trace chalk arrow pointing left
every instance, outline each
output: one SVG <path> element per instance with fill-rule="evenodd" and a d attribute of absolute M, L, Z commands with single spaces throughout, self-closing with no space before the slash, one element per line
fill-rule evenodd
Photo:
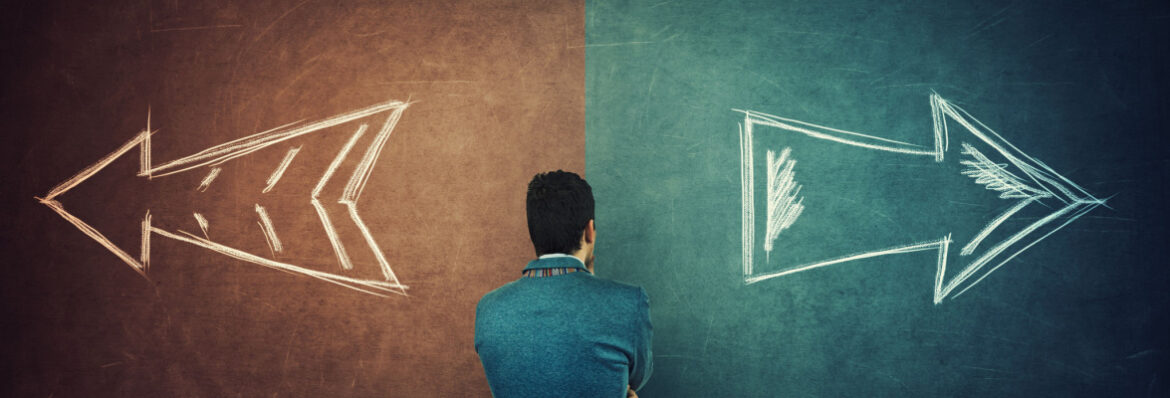
<path fill-rule="evenodd" d="M 406 294 L 407 287 L 401 283 L 391 268 L 376 240 L 358 212 L 358 201 L 369 180 L 372 170 L 396 125 L 409 103 L 389 101 L 313 122 L 297 122 L 214 146 L 184 157 L 158 164 L 152 161 L 151 136 L 156 132 L 151 130 L 148 116 L 147 128 L 117 149 L 75 175 L 50 189 L 44 196 L 36 198 L 86 235 L 104 247 L 141 275 L 146 276 L 151 262 L 150 253 L 151 237 L 155 235 L 187 243 L 223 254 L 249 263 L 310 277 L 373 295 Z M 103 233 L 67 210 L 59 197 L 95 175 L 117 159 L 137 148 L 140 155 L 138 176 L 149 180 L 178 174 L 198 171 L 206 174 L 199 189 L 203 190 L 216 179 L 222 166 L 231 161 L 301 136 L 339 130 L 330 128 L 350 123 L 358 124 L 343 147 L 335 154 L 331 163 L 324 169 L 311 192 L 305 193 L 304 200 L 315 210 L 325 234 L 343 271 L 353 270 L 353 262 L 335 227 L 337 222 L 352 222 L 375 258 L 382 277 L 378 279 L 355 277 L 310 268 L 304 264 L 285 263 L 214 241 L 209 238 L 178 230 L 170 231 L 153 225 L 149 209 L 141 222 L 141 245 L 136 256 L 112 243 Z M 345 161 L 356 148 L 361 138 L 372 133 L 373 137 L 365 147 L 360 160 L 349 175 L 341 195 L 334 200 L 345 208 L 345 219 L 332 215 L 325 206 L 330 200 L 321 195 Z M 272 221 L 263 205 L 255 203 L 255 214 L 271 249 L 278 253 L 282 246 L 272 226 Z M 291 148 L 272 173 L 263 189 L 265 193 L 272 189 L 295 158 L 300 148 Z M 206 229 L 206 220 L 198 213 L 194 213 L 199 225 Z"/>

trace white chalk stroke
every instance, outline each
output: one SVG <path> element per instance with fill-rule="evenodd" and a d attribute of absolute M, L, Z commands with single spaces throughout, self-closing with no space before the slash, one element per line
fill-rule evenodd
<path fill-rule="evenodd" d="M 263 206 L 256 204 L 254 209 L 259 217 L 258 225 L 261 227 L 266 242 L 269 246 L 274 258 L 278 252 L 279 253 L 283 251 L 283 245 L 276 234 L 273 224 L 266 210 Z"/>
<path fill-rule="evenodd" d="M 145 277 L 150 263 L 151 236 L 156 235 L 208 249 L 245 262 L 310 277 L 365 293 L 385 297 L 389 294 L 406 295 L 407 287 L 398 280 L 373 235 L 358 213 L 358 199 L 369 180 L 374 164 L 409 102 L 389 101 L 310 123 L 298 121 L 212 147 L 181 158 L 155 165 L 151 158 L 151 137 L 156 131 L 151 129 L 148 110 L 147 128 L 117 149 L 75 175 L 50 189 L 44 196 L 35 198 L 127 264 L 132 269 Z M 57 198 L 96 174 L 123 155 L 138 147 L 140 156 L 138 176 L 153 179 L 204 168 L 208 168 L 197 190 L 204 193 L 220 173 L 226 162 L 307 134 L 326 131 L 332 127 L 376 116 L 383 121 L 347 183 L 342 194 L 334 200 L 346 208 L 350 219 L 363 236 L 363 242 L 372 252 L 384 279 L 355 278 L 278 261 L 274 258 L 288 246 L 278 238 L 273 219 L 262 205 L 255 203 L 256 221 L 270 249 L 271 259 L 213 241 L 208 234 L 209 220 L 200 213 L 193 214 L 202 233 L 202 237 L 183 231 L 168 231 L 153 225 L 149 209 L 143 219 L 140 254 L 136 258 L 114 244 L 98 230 L 66 210 Z M 363 122 L 328 167 L 314 188 L 305 199 L 315 209 L 343 272 L 352 270 L 354 266 L 321 199 L 321 192 L 369 126 Z M 271 173 L 260 191 L 266 193 L 272 190 L 293 162 L 301 147 L 289 148 L 282 160 Z"/>
<path fill-rule="evenodd" d="M 198 188 L 199 192 L 205 192 L 213 181 L 218 177 L 222 169 L 218 167 L 213 167 L 201 182 Z"/>
<path fill-rule="evenodd" d="M 283 175 L 287 168 L 291 165 L 292 161 L 299 152 L 302 147 L 297 147 L 289 150 L 286 154 L 282 161 L 270 176 L 265 187 L 262 191 L 262 193 L 267 193 L 272 190 Z"/>
<path fill-rule="evenodd" d="M 746 116 L 739 130 L 741 155 L 743 278 L 749 284 L 813 269 L 872 257 L 926 251 L 938 252 L 933 297 L 936 305 L 949 298 L 955 298 L 966 292 L 1021 253 L 1096 207 L 1105 203 L 1038 160 L 1024 153 L 964 110 L 933 93 L 930 97 L 933 121 L 933 146 L 918 145 L 855 132 L 837 129 L 749 110 L 736 110 Z M 947 233 L 936 239 L 853 253 L 833 258 L 785 267 L 776 271 L 756 272 L 753 255 L 756 243 L 753 138 L 765 126 L 769 134 L 798 134 L 839 144 L 900 155 L 923 157 L 942 163 L 949 151 L 952 132 L 948 131 L 948 120 L 956 123 L 975 140 L 993 149 L 1008 163 L 996 163 L 970 143 L 960 142 L 961 174 L 990 191 L 997 192 L 999 198 L 1016 202 L 981 228 L 960 250 L 956 260 L 948 257 L 953 234 Z M 773 243 L 783 230 L 790 228 L 806 206 L 797 197 L 800 188 L 793 179 L 794 161 L 790 148 L 784 148 L 778 158 L 771 149 L 767 153 L 767 210 L 764 249 L 770 259 Z M 1024 208 L 1046 199 L 1051 212 L 997 242 L 985 242 L 989 236 Z M 948 262 L 961 262 L 961 270 L 950 278 L 946 278 Z"/>
<path fill-rule="evenodd" d="M 774 242 L 782 231 L 790 227 L 796 220 L 803 210 L 802 199 L 798 197 L 801 186 L 794 181 L 794 169 L 796 161 L 789 158 L 791 152 L 791 148 L 784 148 L 778 158 L 773 150 L 767 150 L 767 202 L 766 213 L 767 220 L 764 247 L 765 251 L 769 256 L 772 251 Z"/>
<path fill-rule="evenodd" d="M 203 233 L 206 238 L 210 239 L 208 234 L 209 222 L 202 214 L 196 212 L 192 214 L 196 220 L 196 221 Z"/>

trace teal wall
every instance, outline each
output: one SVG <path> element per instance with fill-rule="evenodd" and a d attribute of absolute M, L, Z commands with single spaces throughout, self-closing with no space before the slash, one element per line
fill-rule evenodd
<path fill-rule="evenodd" d="M 586 4 L 586 171 L 598 202 L 598 274 L 645 287 L 652 298 L 656 371 L 641 397 L 899 396 L 1135 396 L 1166 394 L 1170 276 L 1160 250 L 1168 242 L 1165 184 L 1170 166 L 1167 141 L 1167 84 L 1170 7 L 1160 2 L 834 2 L 590 1 Z M 753 127 L 751 209 L 752 275 L 766 275 L 800 265 L 950 237 L 942 280 L 958 280 L 962 268 L 1023 230 L 1036 226 L 935 305 L 939 248 L 849 261 L 746 284 L 744 272 L 745 217 L 742 127 L 745 109 L 934 149 L 931 94 L 948 102 L 1002 136 L 984 141 L 949 117 L 943 159 L 861 148 L 769 126 Z M 766 151 L 790 148 L 804 211 L 765 253 Z M 966 175 L 974 155 L 962 153 L 964 142 L 1037 191 L 1052 192 L 1008 217 L 972 254 L 959 253 L 989 223 L 1021 202 Z M 1015 164 L 1025 153 L 1036 160 Z"/>

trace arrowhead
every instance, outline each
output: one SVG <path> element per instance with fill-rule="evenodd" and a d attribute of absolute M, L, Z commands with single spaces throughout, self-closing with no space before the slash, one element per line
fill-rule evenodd
<path fill-rule="evenodd" d="M 120 157 L 134 148 L 149 140 L 151 132 L 147 130 L 140 133 L 117 149 L 75 175 L 54 187 L 43 197 L 36 197 L 39 201 L 55 211 L 67 221 L 111 252 L 137 272 L 145 277 L 149 261 L 149 211 L 144 219 L 143 226 L 142 246 L 140 255 L 137 259 L 112 243 L 110 239 L 81 219 L 68 212 L 63 205 L 55 199 L 97 173 Z"/>
<path fill-rule="evenodd" d="M 931 99 L 937 148 L 950 152 L 951 123 L 956 123 L 963 134 L 958 135 L 958 163 L 964 167 L 961 173 L 1002 199 L 1013 201 L 1012 205 L 992 219 L 966 242 L 956 242 L 962 245 L 954 262 L 963 264 L 961 270 L 947 278 L 947 253 L 940 255 L 933 298 L 936 304 L 947 298 L 953 298 L 965 292 L 1028 248 L 1105 202 L 1093 196 L 1043 163 L 1022 152 L 994 131 L 957 106 L 950 103 L 933 93 Z M 1013 230 L 1007 226 L 1017 224 L 1009 222 L 1023 210 L 1037 204 L 1044 213 L 1035 221 Z"/>

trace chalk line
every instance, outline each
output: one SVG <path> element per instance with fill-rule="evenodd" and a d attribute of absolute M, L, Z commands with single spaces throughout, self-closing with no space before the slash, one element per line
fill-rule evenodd
<path fill-rule="evenodd" d="M 193 213 L 193 215 L 196 220 L 198 225 L 202 231 L 205 237 L 209 238 L 208 230 L 209 224 L 208 220 L 201 214 L 197 212 Z"/>
<path fill-rule="evenodd" d="M 281 178 L 295 157 L 302 147 L 298 146 L 289 150 L 284 157 L 281 162 L 266 181 L 267 185 L 262 191 L 262 193 L 268 193 L 276 184 Z"/>
<path fill-rule="evenodd" d="M 351 218 L 362 234 L 367 244 L 373 252 L 385 278 L 390 281 L 399 282 L 380 248 L 357 211 L 357 202 L 367 182 L 373 167 L 393 129 L 400 117 L 404 108 L 399 108 L 393 112 L 376 136 L 351 176 L 339 201 L 347 207 Z"/>
<path fill-rule="evenodd" d="M 400 114 L 407 104 L 399 101 L 392 101 L 345 113 L 319 121 L 298 126 L 290 129 L 285 128 L 301 123 L 301 121 L 286 124 L 267 131 L 236 139 L 204 150 L 197 153 L 152 167 L 139 174 L 143 176 L 157 177 L 174 174 L 214 163 L 219 163 L 239 157 L 287 140 L 328 127 L 337 125 L 394 109 Z"/>
<path fill-rule="evenodd" d="M 151 220 L 151 215 L 148 209 L 141 224 L 140 264 L 142 264 L 143 273 L 145 273 L 149 267 L 150 254 Z"/>
<path fill-rule="evenodd" d="M 41 199 L 41 202 L 56 212 L 67 221 L 71 223 L 85 234 L 114 254 L 142 276 L 146 277 L 144 265 L 116 246 L 106 237 L 102 233 L 80 219 L 67 212 L 61 204 L 62 203 L 53 200 Z"/>
<path fill-rule="evenodd" d="M 318 198 L 320 194 L 336 170 L 368 128 L 368 125 L 362 124 L 350 139 L 335 157 L 325 172 L 312 192 L 311 197 L 311 203 L 317 212 L 342 269 L 349 270 L 353 268 L 351 261 L 343 245 L 338 236 L 330 218 Z"/>
<path fill-rule="evenodd" d="M 222 170 L 220 167 L 212 167 L 208 174 L 204 177 L 197 189 L 201 192 L 205 192 L 209 186 L 219 175 Z"/>
<path fill-rule="evenodd" d="M 99 160 L 95 163 L 83 169 L 72 177 L 55 186 L 42 198 L 37 198 L 42 201 L 53 201 L 56 196 L 73 188 L 113 162 L 116 159 L 146 139 L 149 135 L 149 131 L 143 131 L 114 151 Z"/>
<path fill-rule="evenodd" d="M 916 252 L 920 251 L 937 250 L 941 251 L 950 243 L 949 237 L 938 240 L 894 247 L 876 251 L 862 252 L 824 261 L 806 264 L 778 271 L 751 276 L 745 279 L 745 283 L 750 284 L 769 279 L 831 265 L 857 260 L 893 254 L 899 254 Z"/>
<path fill-rule="evenodd" d="M 386 297 L 383 293 L 392 293 L 405 295 L 406 286 L 395 283 L 357 279 L 309 269 L 264 258 L 205 239 L 180 230 L 181 235 L 157 228 L 151 228 L 152 232 L 172 239 L 188 243 L 207 249 L 247 262 L 287 272 L 296 273 L 308 276 L 365 293 Z"/>
<path fill-rule="evenodd" d="M 791 149 L 785 146 L 778 158 L 773 150 L 767 150 L 767 180 L 766 189 L 768 197 L 766 211 L 767 220 L 764 247 L 765 251 L 769 256 L 773 248 L 773 243 L 782 231 L 790 227 L 804 210 L 803 199 L 798 197 L 801 186 L 795 182 L 793 168 L 795 167 L 796 161 L 789 158 Z"/>
<path fill-rule="evenodd" d="M 275 253 L 282 252 L 283 246 L 276 234 L 272 223 L 265 208 L 258 204 L 255 205 L 255 210 L 259 217 L 259 223 L 266 239 L 275 258 Z"/>

